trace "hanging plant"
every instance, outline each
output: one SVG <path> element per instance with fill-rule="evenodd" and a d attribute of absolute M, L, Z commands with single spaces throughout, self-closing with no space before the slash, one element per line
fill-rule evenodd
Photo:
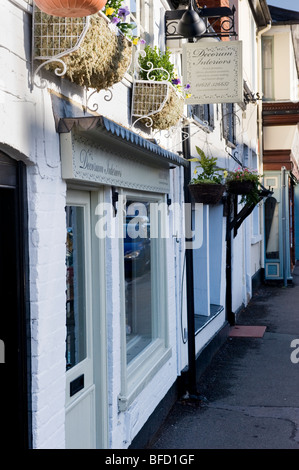
<path fill-rule="evenodd" d="M 66 77 L 76 84 L 99 91 L 103 89 L 107 89 L 113 85 L 121 81 L 129 67 L 131 62 L 133 44 L 122 34 L 118 35 L 109 28 L 106 18 L 96 14 L 90 17 L 90 26 L 79 48 L 75 51 L 64 56 L 63 60 L 67 68 L 64 77 Z M 63 25 L 60 24 L 60 18 L 43 14 L 43 21 L 42 26 L 39 26 L 38 16 L 36 21 L 35 42 L 35 52 L 36 56 L 45 56 L 43 42 L 48 22 L 48 31 L 59 31 L 50 37 L 51 44 L 46 46 L 55 50 L 66 50 L 70 48 L 72 35 L 78 35 L 78 21 L 74 26 L 71 19 L 66 19 Z M 53 71 L 58 67 L 54 61 L 47 65 L 47 68 Z M 50 42 L 48 36 L 46 41 Z"/>
<path fill-rule="evenodd" d="M 53 16 L 64 17 L 84 17 L 96 13 L 102 9 L 106 5 L 107 0 L 35 0 L 36 6 L 43 12 Z"/>
<path fill-rule="evenodd" d="M 199 158 L 195 157 L 187 160 L 199 162 L 194 171 L 194 175 L 188 186 L 190 192 L 195 202 L 207 204 L 215 204 L 220 201 L 225 189 L 225 185 L 223 183 L 223 174 L 222 176 L 223 169 L 217 167 L 217 158 L 206 156 L 203 150 L 196 146 L 196 148 Z"/>
<path fill-rule="evenodd" d="M 157 130 L 163 130 L 168 129 L 176 125 L 183 114 L 184 108 L 184 94 L 189 87 L 182 88 L 179 78 L 175 75 L 174 66 L 170 60 L 170 52 L 167 48 L 165 52 L 155 47 L 146 46 L 143 52 L 142 50 L 138 57 L 138 64 L 140 80 L 135 80 L 134 84 L 132 110 L 132 115 L 139 117 L 135 122 L 139 121 L 148 127 Z"/>
<path fill-rule="evenodd" d="M 240 202 L 247 204 L 252 204 L 256 205 L 260 199 L 260 187 L 261 183 L 260 181 L 262 177 L 256 170 L 252 170 L 247 168 L 243 168 L 239 167 L 234 171 L 228 172 L 226 179 L 226 183 L 228 191 L 232 194 L 237 194 L 242 196 Z"/>

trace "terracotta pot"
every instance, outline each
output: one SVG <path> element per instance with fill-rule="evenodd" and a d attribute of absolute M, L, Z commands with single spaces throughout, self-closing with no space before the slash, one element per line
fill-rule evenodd
<path fill-rule="evenodd" d="M 81 17 L 88 16 L 95 13 L 99 11 L 104 7 L 108 0 L 35 0 L 36 6 L 43 12 L 53 16 L 64 17 Z"/>
<path fill-rule="evenodd" d="M 225 186 L 221 184 L 207 183 L 197 184 L 189 184 L 188 187 L 191 194 L 192 198 L 195 202 L 207 204 L 216 204 L 220 201 L 222 196 L 224 192 Z"/>

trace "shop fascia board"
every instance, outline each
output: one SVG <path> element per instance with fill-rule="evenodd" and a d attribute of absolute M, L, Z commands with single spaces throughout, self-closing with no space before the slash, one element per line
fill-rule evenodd
<path fill-rule="evenodd" d="M 171 169 L 177 166 L 187 166 L 190 164 L 179 155 L 170 151 L 147 139 L 103 116 L 89 117 L 69 118 L 60 118 L 58 125 L 58 133 L 62 134 L 67 133 L 74 133 L 87 139 L 93 142 L 107 143 L 115 149 L 127 153 L 129 152 L 132 157 L 139 158 L 145 163 L 151 166 L 158 166 Z"/>

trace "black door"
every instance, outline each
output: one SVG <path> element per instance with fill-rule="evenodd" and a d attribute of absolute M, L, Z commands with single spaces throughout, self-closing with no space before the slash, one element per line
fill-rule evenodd
<path fill-rule="evenodd" d="M 27 274 L 27 243 L 26 239 L 27 227 L 25 187 L 25 168 L 23 164 L 17 162 L 0 153 L 0 302 L 0 338 L 1 342 L 0 367 L 0 411 L 1 433 L 0 448 L 4 450 L 11 449 L 22 449 L 30 447 L 28 425 L 29 382 L 28 377 L 29 370 L 28 365 L 29 350 L 27 344 L 29 321 L 26 293 L 28 275 Z"/>

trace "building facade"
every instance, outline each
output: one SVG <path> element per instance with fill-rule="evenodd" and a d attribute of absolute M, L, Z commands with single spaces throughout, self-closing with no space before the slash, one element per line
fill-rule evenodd
<path fill-rule="evenodd" d="M 103 11 L 90 19 L 76 22 L 76 42 L 83 36 L 90 42 L 68 53 L 74 61 L 65 58 L 58 47 L 70 47 L 70 24 L 41 14 L 31 0 L 7 0 L 1 3 L 0 56 L 2 73 L 0 83 L 0 207 L 4 224 L 1 230 L 1 282 L 5 304 L 14 314 L 4 316 L 0 334 L 5 380 L 12 380 L 14 393 L 3 392 L 9 413 L 6 420 L 13 427 L 19 422 L 19 446 L 37 449 L 76 448 L 125 449 L 143 447 L 180 393 L 194 393 L 198 375 L 224 341 L 240 310 L 250 300 L 254 287 L 261 279 L 264 266 L 264 198 L 244 213 L 240 196 L 229 197 L 226 192 L 217 204 L 194 203 L 187 189 L 197 163 L 189 161 L 198 155 L 198 147 L 208 156 L 216 157 L 218 166 L 231 172 L 240 167 L 263 171 L 263 137 L 261 102 L 255 98 L 262 92 L 262 35 L 270 17 L 266 2 L 237 1 L 201 2 L 211 8 L 230 8 L 234 17 L 233 29 L 227 35 L 222 24 L 209 27 L 215 42 L 241 41 L 242 47 L 242 98 L 240 102 L 212 102 L 190 104 L 177 93 L 181 114 L 176 123 L 162 128 L 153 128 L 151 113 L 138 114 L 134 107 L 137 87 L 143 80 L 135 61 L 143 42 L 164 52 L 167 43 L 178 77 L 183 75 L 182 57 L 185 40 L 168 37 L 167 15 L 187 10 L 188 2 L 152 0 L 148 3 L 124 1 L 130 12 L 125 15 L 134 25 L 134 39 L 118 33 Z M 98 58 L 108 64 L 108 72 L 96 75 L 89 65 Z M 93 55 L 88 48 L 98 33 L 104 46 Z M 84 63 L 84 81 L 76 69 Z M 44 40 L 52 40 L 50 54 Z M 199 39 L 209 47 L 211 38 Z M 212 25 L 213 17 L 206 17 L 206 25 Z"/>
<path fill-rule="evenodd" d="M 296 261 L 296 238 L 298 230 L 297 207 L 296 195 L 298 191 L 298 96 L 298 13 L 279 8 L 270 7 L 272 21 L 271 28 L 262 35 L 263 71 L 263 120 L 264 150 L 263 154 L 265 185 L 273 188 L 273 195 L 268 200 L 265 206 L 265 276 L 267 280 L 283 280 L 285 284 L 292 280 L 292 271 Z"/>

